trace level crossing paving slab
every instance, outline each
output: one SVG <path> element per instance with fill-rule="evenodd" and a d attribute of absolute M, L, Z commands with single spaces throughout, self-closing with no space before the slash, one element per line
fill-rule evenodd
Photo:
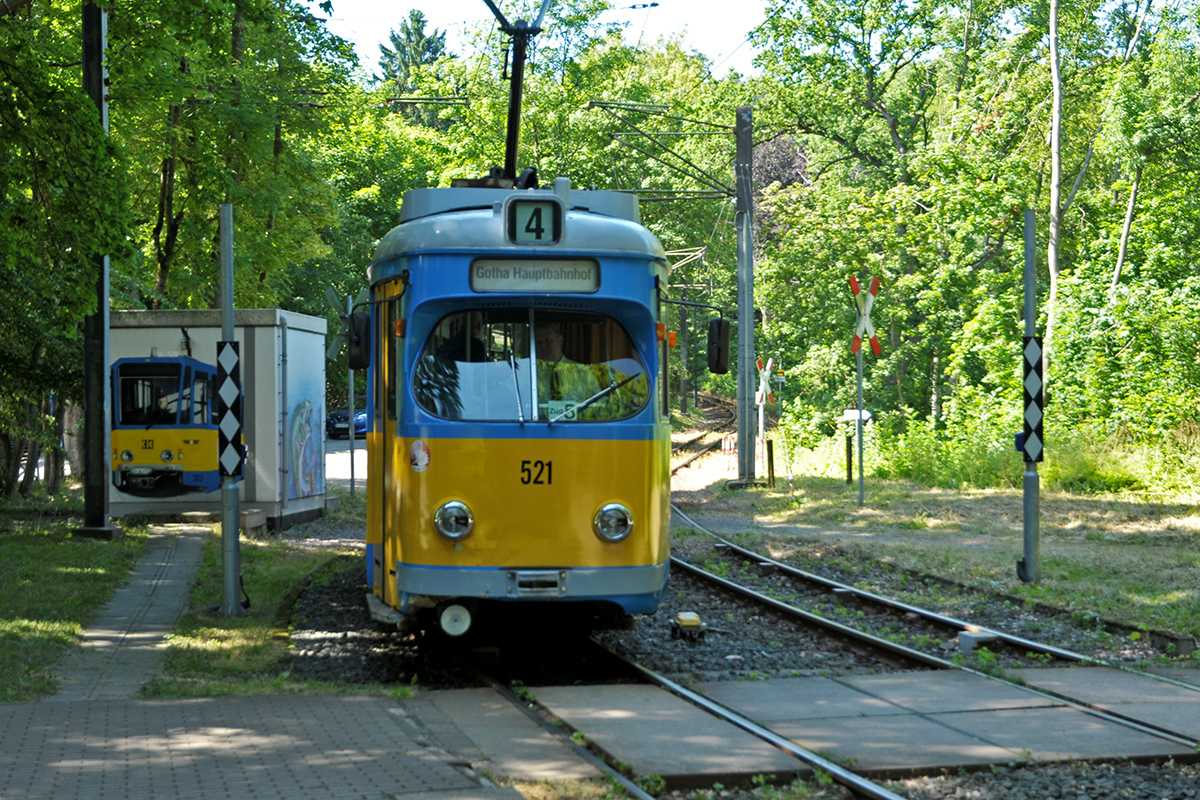
<path fill-rule="evenodd" d="M 491 688 L 421 691 L 416 697 L 403 701 L 402 710 L 416 726 L 446 750 L 468 760 L 473 769 L 512 779 L 532 781 L 589 779 L 601 776 L 601 770 L 578 754 L 558 737 L 548 731 Z"/>
<path fill-rule="evenodd" d="M 807 765 L 744 731 L 657 687 L 642 685 L 605 685 L 601 686 L 539 687 L 529 689 L 538 702 L 617 760 L 629 764 L 636 776 L 660 775 L 669 787 L 706 787 L 715 782 L 730 784 L 771 773 L 781 779 L 810 773 Z"/>
<path fill-rule="evenodd" d="M 1087 666 L 1027 669 L 1012 672 L 1024 680 L 1026 684 L 1147 725 L 1174 732 L 1200 740 L 1200 690 L 1110 667 Z"/>
<path fill-rule="evenodd" d="M 380 696 L 279 695 L 181 700 L 105 700 L 0 705 L 0 794 L 7 800 L 119 800 L 131 798 L 252 798 L 266 800 L 422 798 L 520 800 L 517 792 L 486 785 L 454 765 L 443 751 L 421 747 L 406 733 L 391 712 L 396 703 Z"/>
<path fill-rule="evenodd" d="M 905 711 L 921 713 L 936 713 L 952 711 L 974 711 L 1061 705 L 1060 701 L 1006 682 L 990 678 L 977 673 L 954 669 L 944 669 L 867 675 L 854 675 L 838 679 L 839 683 L 891 704 Z"/>
<path fill-rule="evenodd" d="M 693 688 L 813 751 L 832 754 L 839 760 L 852 759 L 857 771 L 888 773 L 1007 763 L 1020 758 L 1037 759 L 1186 756 L 1188 749 L 1168 740 L 1103 719 L 1036 692 L 962 670 L 943 670 L 827 678 L 801 678 L 748 682 L 715 682 L 698 684 Z"/>

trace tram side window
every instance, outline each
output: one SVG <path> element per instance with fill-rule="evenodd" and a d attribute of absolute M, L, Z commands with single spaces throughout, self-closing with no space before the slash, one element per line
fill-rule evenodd
<path fill-rule="evenodd" d="M 616 320 L 604 314 L 519 308 L 489 309 L 459 311 L 442 318 L 430 333 L 414 372 L 413 393 L 420 407 L 443 418 L 479 421 L 608 421 L 627 418 L 639 412 L 649 399 L 649 382 L 645 367 L 629 335 Z"/>
<path fill-rule="evenodd" d="M 386 366 L 381 377 L 386 383 L 386 403 L 389 419 L 396 420 L 398 412 L 398 338 L 396 332 L 397 322 L 400 317 L 400 305 L 399 300 L 392 300 L 387 303 L 386 324 L 383 337 L 387 344 L 387 359 Z"/>
<path fill-rule="evenodd" d="M 210 401 L 211 393 L 211 379 L 207 374 L 197 372 L 192 385 L 193 415 L 193 424 L 200 425 L 210 425 L 211 415 Z"/>

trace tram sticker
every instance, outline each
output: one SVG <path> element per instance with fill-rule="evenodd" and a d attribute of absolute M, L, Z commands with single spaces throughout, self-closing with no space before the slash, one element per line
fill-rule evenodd
<path fill-rule="evenodd" d="M 594 293 L 599 289 L 600 279 L 599 263 L 590 259 L 476 259 L 470 266 L 470 285 L 475 292 L 587 293 Z"/>
<path fill-rule="evenodd" d="M 431 460 L 430 450 L 424 442 L 420 440 L 415 440 L 410 447 L 409 459 L 411 468 L 417 472 L 422 472 L 428 468 Z"/>

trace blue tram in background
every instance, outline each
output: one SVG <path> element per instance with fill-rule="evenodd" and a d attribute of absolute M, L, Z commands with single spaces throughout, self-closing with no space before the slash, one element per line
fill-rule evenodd
<path fill-rule="evenodd" d="M 112 483 L 118 490 L 131 495 L 146 497 L 166 497 L 217 490 L 220 486 L 217 426 L 214 421 L 214 386 L 217 368 L 189 357 L 156 357 L 122 358 L 113 363 L 110 374 L 112 394 Z"/>
<path fill-rule="evenodd" d="M 450 635 L 462 635 L 484 611 L 512 612 L 516 603 L 570 610 L 588 625 L 604 625 L 656 609 L 667 586 L 669 552 L 669 408 L 667 395 L 666 262 L 662 245 L 640 222 L 637 199 L 626 192 L 574 190 L 560 177 L 551 189 L 516 190 L 483 185 L 411 191 L 404 196 L 400 224 L 381 241 L 369 271 L 371 299 L 365 312 L 351 315 L 351 366 L 369 368 L 367 575 L 373 616 L 405 625 L 435 624 Z M 712 320 L 710 367 L 728 362 L 728 321 Z"/>

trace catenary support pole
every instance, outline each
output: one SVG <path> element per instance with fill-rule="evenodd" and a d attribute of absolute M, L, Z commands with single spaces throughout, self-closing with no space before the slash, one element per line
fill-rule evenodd
<path fill-rule="evenodd" d="M 752 224 L 753 220 L 752 140 L 753 128 L 751 106 L 737 107 L 735 127 L 736 154 L 735 158 L 736 202 L 738 321 L 737 422 L 738 472 L 740 481 L 752 481 L 755 477 L 754 395 L 757 379 L 754 351 L 754 294 Z"/>
<path fill-rule="evenodd" d="M 86 318 L 84 332 L 84 460 L 83 471 L 84 493 L 84 525 L 74 533 L 91 538 L 114 539 L 119 533 L 109 520 L 109 500 L 111 432 L 111 391 L 108 375 L 110 363 L 109 331 L 110 313 L 109 256 L 96 254 L 92 257 L 97 271 L 96 289 L 97 305 L 96 312 Z M 107 97 L 107 72 L 105 54 L 107 43 L 107 10 L 93 3 L 86 3 L 82 10 L 82 81 L 84 90 L 96 105 L 102 127 L 107 135 L 109 128 Z"/>
<path fill-rule="evenodd" d="M 223 575 L 222 610 L 227 615 L 233 616 L 242 614 L 239 592 L 241 575 L 240 564 L 240 509 L 237 479 L 232 475 L 224 475 L 221 484 L 222 557 Z M 220 250 L 222 340 L 228 342 L 235 341 L 233 263 L 233 205 L 224 202 L 219 208 L 219 228 Z"/>

